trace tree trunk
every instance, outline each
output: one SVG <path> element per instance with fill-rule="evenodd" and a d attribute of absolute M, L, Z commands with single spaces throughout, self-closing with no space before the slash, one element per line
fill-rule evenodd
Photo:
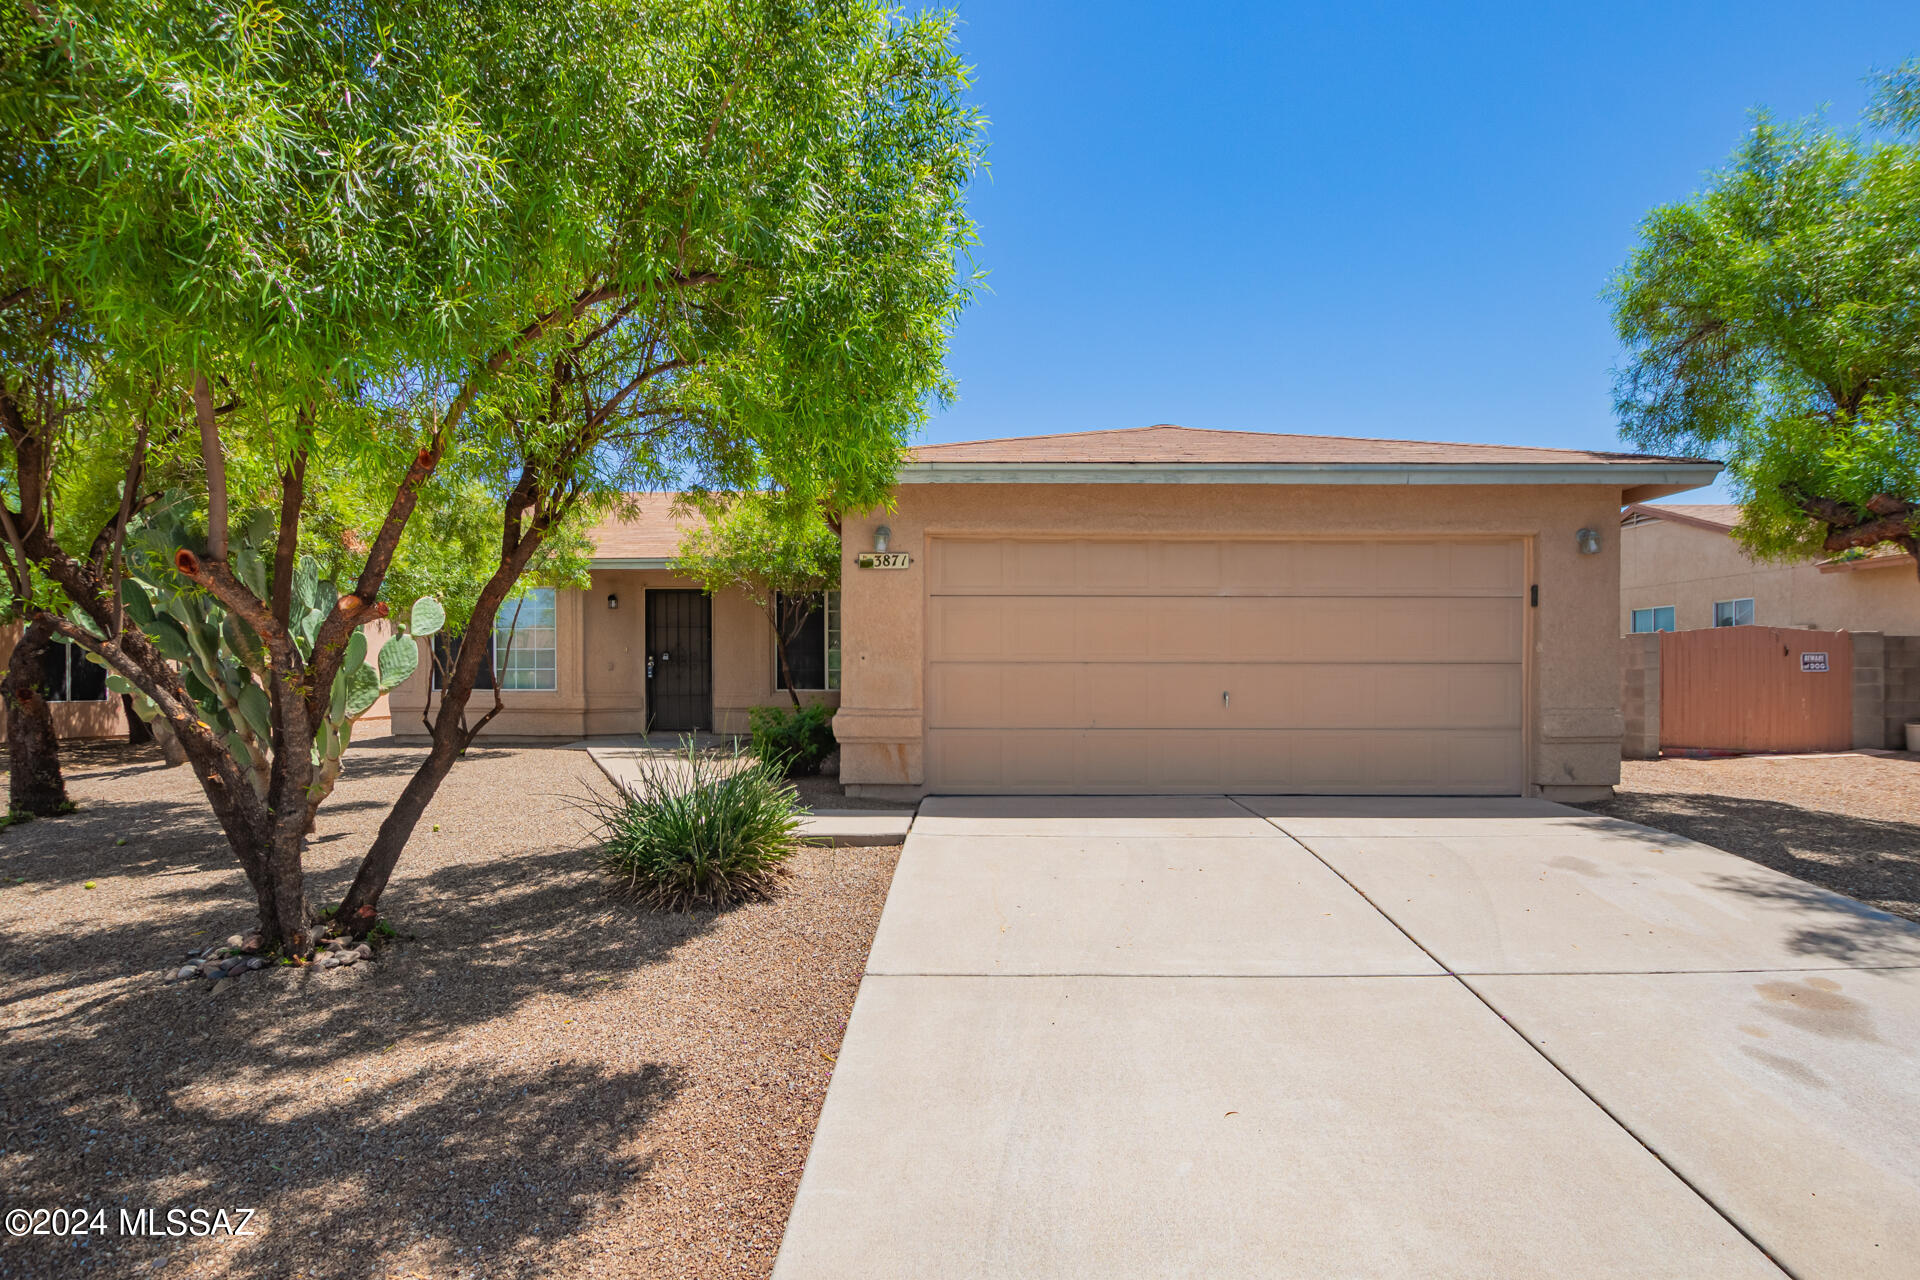
<path fill-rule="evenodd" d="M 138 716 L 134 709 L 134 703 L 131 695 L 121 694 L 123 712 L 128 726 L 127 743 L 134 746 L 151 744 L 156 741 L 156 735 L 152 726 Z"/>
<path fill-rule="evenodd" d="M 158 720 L 147 726 L 153 737 L 160 745 L 165 763 L 169 767 L 175 767 L 188 762 L 188 756 L 185 748 L 171 726 L 164 720 Z"/>
<path fill-rule="evenodd" d="M 473 693 L 481 663 L 488 658 L 487 638 L 491 635 L 500 606 L 538 548 L 546 530 L 539 524 L 521 536 L 517 528 L 519 517 L 512 498 L 507 508 L 507 535 L 500 565 L 480 593 L 452 667 L 445 675 L 439 712 L 431 724 L 433 746 L 383 821 L 375 839 L 364 858 L 334 920 L 334 928 L 362 938 L 378 922 L 378 902 L 416 825 L 456 761 L 500 708 L 499 672 L 495 670 L 495 708 L 470 729 L 464 723 L 465 710 Z"/>
<path fill-rule="evenodd" d="M 48 701 L 40 688 L 45 654 L 53 641 L 52 626 L 38 620 L 28 624 L 13 652 L 1 687 L 4 691 L 9 761 L 9 811 L 45 817 L 68 812 L 72 807 L 66 793 L 59 758 L 58 740 Z"/>
<path fill-rule="evenodd" d="M 791 672 L 788 658 L 786 637 L 776 628 L 776 646 L 783 680 L 795 710 L 800 709 L 801 705 Z"/>
<path fill-rule="evenodd" d="M 789 630 L 784 624 L 791 609 L 782 607 L 782 598 L 775 593 L 771 610 L 765 610 L 775 635 L 776 655 L 781 677 L 795 709 L 800 709 L 801 703 L 794 685 L 788 657 Z"/>

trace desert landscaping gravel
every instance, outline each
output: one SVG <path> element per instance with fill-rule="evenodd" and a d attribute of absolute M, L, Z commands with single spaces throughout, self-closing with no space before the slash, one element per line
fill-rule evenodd
<path fill-rule="evenodd" d="M 1920 756 L 1905 753 L 1844 755 L 1790 755 L 1622 762 L 1622 783 L 1611 801 L 1587 807 L 1597 812 L 1681 834 L 1912 919 L 1920 920 Z"/>
<path fill-rule="evenodd" d="M 689 916 L 646 912 L 608 894 L 572 800 L 606 784 L 583 750 L 481 747 L 455 767 L 406 853 L 382 905 L 402 936 L 353 968 L 249 971 L 229 980 L 169 982 L 185 956 L 249 926 L 249 895 L 185 769 L 165 770 L 152 750 L 109 747 L 77 752 L 69 783 L 81 812 L 0 831 L 1 1102 L 0 1177 L 6 1207 L 106 1208 L 112 1229 L 104 1237 L 0 1239 L 0 1276 L 313 1277 L 764 1277 L 770 1270 L 899 849 L 804 849 L 774 900 Z M 378 740 L 354 746 L 342 784 L 323 810 L 309 860 L 312 901 L 336 901 L 420 752 Z M 257 1210 L 247 1238 L 125 1239 L 118 1233 L 120 1209 Z"/>

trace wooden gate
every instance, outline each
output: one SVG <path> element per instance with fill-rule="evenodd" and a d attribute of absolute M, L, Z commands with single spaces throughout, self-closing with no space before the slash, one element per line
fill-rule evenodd
<path fill-rule="evenodd" d="M 1660 636 L 1660 745 L 1663 750 L 1697 749 L 1754 752 L 1792 752 L 1846 750 L 1852 747 L 1852 646 L 1850 633 L 1744 626 L 1665 633 Z"/>

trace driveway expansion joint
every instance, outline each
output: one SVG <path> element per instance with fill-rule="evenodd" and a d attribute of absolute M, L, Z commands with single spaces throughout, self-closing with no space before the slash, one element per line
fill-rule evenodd
<path fill-rule="evenodd" d="M 1411 942 L 1438 965 L 1529 1048 L 1668 1171 L 1775 1267 L 1792 1280 L 1805 1279 L 1783 1263 L 1736 1216 L 1716 1201 L 1672 1161 L 1601 1100 L 1550 1053 L 1495 1007 L 1464 975 L 1455 973 L 1405 926 L 1303 839 L 1297 842 L 1351 888 Z M 1227 797 L 1250 813 L 1256 812 L 1242 803 L 1237 797 Z M 1268 816 L 1264 819 L 1286 834 L 1276 819 Z"/>

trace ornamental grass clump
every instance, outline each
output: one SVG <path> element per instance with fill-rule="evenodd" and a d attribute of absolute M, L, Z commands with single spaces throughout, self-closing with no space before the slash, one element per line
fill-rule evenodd
<path fill-rule="evenodd" d="M 768 896 L 794 849 L 799 825 L 799 797 L 778 768 L 742 752 L 700 751 L 689 738 L 676 755 L 640 759 L 638 782 L 617 801 L 599 801 L 590 806 L 600 829 L 600 866 L 620 881 L 621 889 L 645 905 L 672 910 L 718 908 L 737 901 Z"/>

